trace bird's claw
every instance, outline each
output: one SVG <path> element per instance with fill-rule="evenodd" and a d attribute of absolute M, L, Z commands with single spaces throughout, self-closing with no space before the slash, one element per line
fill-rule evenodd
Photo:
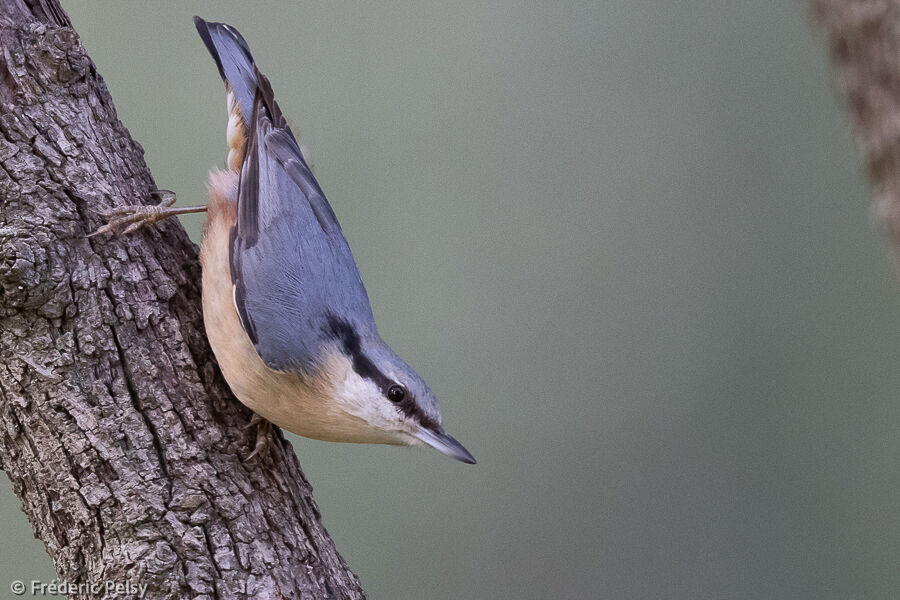
<path fill-rule="evenodd" d="M 257 425 L 257 434 L 254 449 L 250 455 L 246 457 L 245 462 L 249 462 L 257 456 L 261 460 L 265 460 L 269 456 L 273 442 L 273 427 L 272 423 L 256 414 L 255 413 L 248 426 Z"/>
<path fill-rule="evenodd" d="M 169 208 L 173 206 L 176 200 L 176 196 L 174 192 L 167 190 L 157 190 L 150 193 L 163 197 L 158 205 L 139 205 L 119 206 L 99 212 L 108 222 L 86 237 L 92 237 L 107 233 L 117 233 L 130 234 L 145 225 L 149 225 L 164 219 L 169 216 Z"/>

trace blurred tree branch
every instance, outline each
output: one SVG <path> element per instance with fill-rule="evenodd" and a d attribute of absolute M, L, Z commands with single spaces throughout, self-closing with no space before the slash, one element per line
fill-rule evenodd
<path fill-rule="evenodd" d="M 37 536 L 43 541 L 62 580 L 73 584 L 136 583 L 148 585 L 148 598 L 364 598 L 363 592 L 321 524 L 319 512 L 290 445 L 278 433 L 270 458 L 250 465 L 242 460 L 252 448 L 253 430 L 246 428 L 250 414 L 235 400 L 219 372 L 204 335 L 196 250 L 176 220 L 124 238 L 85 238 L 101 221 L 97 211 L 141 199 L 152 204 L 155 186 L 138 146 L 117 118 L 111 98 L 57 0 L 0 0 L 0 387 L 0 465 L 8 474 Z"/>
<path fill-rule="evenodd" d="M 896 250 L 900 255 L 900 0 L 810 0 L 810 11 L 813 25 L 826 39 L 836 85 L 845 98 L 857 142 L 864 159 L 868 175 L 874 190 L 874 214 L 887 230 Z"/>

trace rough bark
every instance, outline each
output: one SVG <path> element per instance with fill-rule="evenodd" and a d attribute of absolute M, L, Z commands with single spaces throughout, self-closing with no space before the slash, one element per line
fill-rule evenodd
<path fill-rule="evenodd" d="M 836 85 L 845 99 L 852 121 L 854 134 L 863 157 L 874 192 L 874 213 L 886 229 L 900 257 L 900 0 L 810 0 L 810 11 L 815 28 L 826 38 Z"/>
<path fill-rule="evenodd" d="M 290 444 L 278 432 L 270 459 L 248 463 L 242 459 L 252 450 L 254 431 L 246 427 L 251 415 L 233 397 L 217 368 L 204 334 L 200 309 L 199 269 L 195 247 L 175 219 L 121 238 L 85 238 L 101 221 L 96 212 L 114 205 L 156 202 L 148 193 L 156 188 L 137 144 L 118 120 L 109 93 L 56 0 L 0 0 L 0 389 L 0 465 L 6 471 L 38 538 L 44 542 L 62 580 L 73 584 L 146 583 L 149 598 L 364 598 L 360 585 L 332 544 Z M 71 597 L 96 597 L 86 590 Z"/>

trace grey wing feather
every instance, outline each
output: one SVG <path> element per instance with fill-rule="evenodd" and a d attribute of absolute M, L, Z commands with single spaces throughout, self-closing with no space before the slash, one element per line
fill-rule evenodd
<path fill-rule="evenodd" d="M 366 292 L 351 252 L 336 217 L 308 166 L 274 99 L 267 79 L 257 71 L 258 88 L 254 102 L 246 155 L 241 173 L 238 202 L 238 221 L 232 233 L 231 262 L 236 304 L 247 332 L 264 362 L 272 368 L 281 370 L 309 368 L 317 361 L 330 317 L 337 317 L 353 325 L 360 335 L 375 333 L 374 321 Z"/>

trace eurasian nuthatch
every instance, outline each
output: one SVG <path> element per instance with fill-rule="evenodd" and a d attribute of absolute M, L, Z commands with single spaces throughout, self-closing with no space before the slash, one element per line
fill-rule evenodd
<path fill-rule="evenodd" d="M 226 379 L 237 398 L 261 417 L 300 436 L 329 441 L 429 446 L 465 463 L 476 463 L 471 454 L 442 428 L 439 407 L 428 385 L 380 338 L 360 274 L 336 217 L 308 165 L 275 99 L 268 79 L 257 69 L 245 40 L 234 27 L 195 17 L 195 26 L 217 65 L 227 92 L 227 169 L 210 171 L 208 206 L 175 208 L 170 200 L 156 207 L 132 207 L 112 212 L 112 221 L 97 232 L 128 225 L 126 231 L 179 213 L 207 211 L 201 250 L 203 316 L 209 341 Z M 263 434 L 259 435 L 254 455 L 262 446 Z"/>

